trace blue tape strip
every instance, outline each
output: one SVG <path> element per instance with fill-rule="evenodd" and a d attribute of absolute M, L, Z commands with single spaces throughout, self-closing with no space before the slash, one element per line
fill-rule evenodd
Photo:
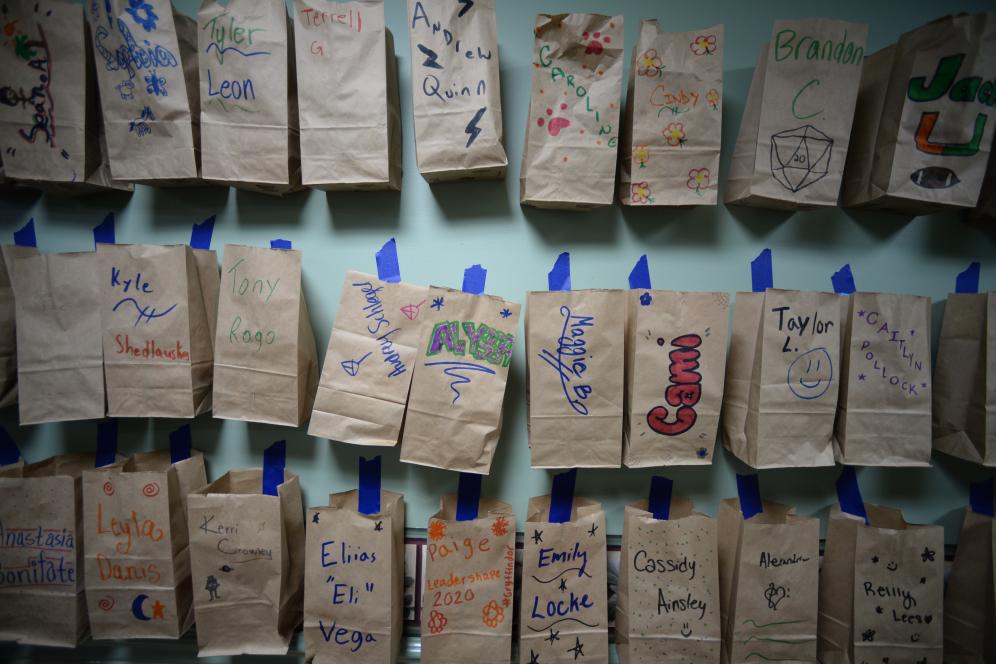
<path fill-rule="evenodd" d="M 13 238 L 15 245 L 23 247 L 37 247 L 37 241 L 33 217 L 21 228 L 14 231 Z"/>
<path fill-rule="evenodd" d="M 850 264 L 845 264 L 836 272 L 832 275 L 831 280 L 833 287 L 835 293 L 839 295 L 849 295 L 856 292 L 856 288 Z"/>
<path fill-rule="evenodd" d="M 570 252 L 562 252 L 558 257 L 552 269 L 548 274 L 548 291 L 571 291 L 571 277 Z"/>
<path fill-rule="evenodd" d="M 640 259 L 637 261 L 629 275 L 629 288 L 633 290 L 646 289 L 651 289 L 651 282 L 647 257 L 646 255 L 642 255 Z"/>
<path fill-rule="evenodd" d="M 270 249 L 292 249 L 292 243 L 290 240 L 282 239 L 277 238 L 270 241 Z"/>
<path fill-rule="evenodd" d="M 0 465 L 8 465 L 16 463 L 21 457 L 20 452 L 12 438 L 4 427 L 0 426 Z"/>
<path fill-rule="evenodd" d="M 195 249 L 210 250 L 216 216 L 212 215 L 200 223 L 193 223 L 192 228 L 190 242 L 190 246 Z"/>
<path fill-rule="evenodd" d="M 100 243 L 111 244 L 115 244 L 115 220 L 113 212 L 110 212 L 101 223 L 93 228 L 93 237 L 95 246 Z"/>
<path fill-rule="evenodd" d="M 487 270 L 479 264 L 475 264 L 465 269 L 462 288 L 463 292 L 478 295 L 483 295 L 485 288 Z"/>
<path fill-rule="evenodd" d="M 262 490 L 263 495 L 278 496 L 278 486 L 284 482 L 284 471 L 286 463 L 286 440 L 281 440 L 275 442 L 264 450 L 263 457 Z"/>
<path fill-rule="evenodd" d="M 763 292 L 774 286 L 773 277 L 772 254 L 770 248 L 766 248 L 750 263 L 752 287 L 752 292 Z"/>
<path fill-rule="evenodd" d="M 994 516 L 994 480 L 991 476 L 989 479 L 970 484 L 970 505 L 973 512 L 991 517 Z"/>
<path fill-rule="evenodd" d="M 192 449 L 192 436 L 190 424 L 186 424 L 169 433 L 171 463 L 174 464 L 190 458 Z"/>
<path fill-rule="evenodd" d="M 549 523 L 564 523 L 570 521 L 571 517 L 577 472 L 577 468 L 555 475 L 553 479 L 549 515 Z"/>
<path fill-rule="evenodd" d="M 844 465 L 836 483 L 836 489 L 839 503 L 841 510 L 849 514 L 860 517 L 867 523 L 869 522 L 857 479 L 855 468 L 852 466 Z"/>
<path fill-rule="evenodd" d="M 360 513 L 370 515 L 379 514 L 381 510 L 381 455 L 368 459 L 359 456 L 358 501 L 358 509 Z"/>
<path fill-rule="evenodd" d="M 955 292 L 969 294 L 978 293 L 979 289 L 981 270 L 981 266 L 979 262 L 972 262 L 965 270 L 957 275 L 956 281 Z"/>
<path fill-rule="evenodd" d="M 94 464 L 95 469 L 114 464 L 116 459 L 118 438 L 118 419 L 108 419 L 97 424 L 97 441 Z"/>
<path fill-rule="evenodd" d="M 737 486 L 741 509 L 744 519 L 749 519 L 759 513 L 763 512 L 763 505 L 760 493 L 758 476 L 755 472 L 754 474 L 746 475 L 737 474 Z"/>
<path fill-rule="evenodd" d="M 375 257 L 377 267 L 378 277 L 381 281 L 392 283 L 396 283 L 400 282 L 400 269 L 395 238 L 391 238 L 376 252 Z"/>
<path fill-rule="evenodd" d="M 651 479 L 651 485 L 648 503 L 648 509 L 657 520 L 668 520 L 672 496 L 673 482 L 671 479 L 661 476 L 653 476 Z"/>
<path fill-rule="evenodd" d="M 478 518 L 482 483 L 483 476 L 479 474 L 460 472 L 457 499 L 457 508 L 456 517 L 457 521 L 468 521 Z"/>

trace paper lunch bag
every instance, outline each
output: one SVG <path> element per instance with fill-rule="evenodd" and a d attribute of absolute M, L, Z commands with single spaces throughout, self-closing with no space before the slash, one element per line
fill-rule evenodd
<path fill-rule="evenodd" d="M 496 9 L 496 0 L 477 0 L 471 4 L 452 0 L 408 0 L 413 110 L 417 159 L 420 172 L 429 182 L 458 179 L 482 179 L 503 178 L 507 167 L 507 159 L 502 140 L 503 127 L 500 90 Z"/>
<path fill-rule="evenodd" d="M 481 474 L 488 474 L 501 431 L 503 402 L 521 306 L 491 295 L 476 295 L 439 287 L 430 287 L 428 295 L 429 309 L 425 314 L 403 430 L 400 457 L 403 462 Z"/>
<path fill-rule="evenodd" d="M 38 255 L 36 247 L 22 247 L 15 245 L 0 245 L 0 408 L 11 406 L 18 401 L 17 380 L 16 321 L 16 311 L 13 284 L 14 261 L 19 257 Z"/>
<path fill-rule="evenodd" d="M 477 518 L 461 521 L 457 519 L 457 497 L 450 495 L 442 498 L 440 509 L 429 519 L 424 570 L 425 585 L 422 594 L 421 625 L 421 661 L 437 664 L 461 664 L 468 662 L 503 664 L 510 661 L 513 629 L 516 517 L 510 505 L 489 498 L 479 501 Z"/>
<path fill-rule="evenodd" d="M 695 511 L 691 501 L 676 498 L 671 504 L 669 519 L 656 520 L 644 500 L 626 506 L 619 570 L 619 592 L 615 616 L 616 643 L 622 659 L 633 662 L 719 662 L 721 650 L 721 622 L 717 528 L 716 520 Z"/>
<path fill-rule="evenodd" d="M 298 477 L 286 470 L 276 496 L 262 494 L 262 469 L 232 470 L 217 480 L 188 495 L 188 529 L 198 653 L 200 657 L 245 654 L 285 655 L 295 630 L 301 624 L 303 587 L 305 531 L 303 521 L 303 506 Z"/>
<path fill-rule="evenodd" d="M 908 295 L 856 292 L 850 296 L 842 343 L 841 382 L 836 423 L 835 452 L 839 462 L 848 465 L 929 466 L 931 450 L 931 395 L 930 354 L 931 298 Z"/>
<path fill-rule="evenodd" d="M 933 447 L 939 451 L 987 466 L 996 466 L 996 297 L 994 293 L 968 294 L 949 294 L 945 306 L 936 359 L 933 398 Z"/>
<path fill-rule="evenodd" d="M 625 314 L 626 302 L 623 290 L 594 290 L 528 292 L 525 327 L 528 374 L 528 428 L 532 467 L 545 468 L 597 467 L 619 467 L 621 462 L 623 419 Z"/>
<path fill-rule="evenodd" d="M 764 661 L 816 662 L 817 634 L 820 519 L 796 516 L 794 507 L 763 501 L 763 511 L 745 520 L 738 499 L 721 500 L 718 517 L 720 585 L 723 633 L 722 663 L 751 661 L 751 652 Z"/>
<path fill-rule="evenodd" d="M 628 467 L 711 464 L 720 419 L 725 373 L 730 297 L 728 293 L 682 292 L 637 289 L 627 292 L 626 371 L 626 406 L 623 462 Z"/>
<path fill-rule="evenodd" d="M 208 313 L 194 250 L 184 245 L 171 246 L 99 244 L 97 250 L 100 267 L 101 306 L 103 337 L 104 368 L 109 415 L 113 417 L 170 417 L 191 418 L 210 409 L 213 366 L 213 340 L 208 322 Z M 217 262 L 213 251 L 206 251 L 210 260 Z"/>
<path fill-rule="evenodd" d="M 528 120 L 520 177 L 520 203 L 538 207 L 582 210 L 612 204 L 614 196 L 622 78 L 624 64 L 623 17 L 574 13 L 553 15 L 540 14 L 536 17 L 532 80 Z"/>
<path fill-rule="evenodd" d="M 428 305 L 428 288 L 400 282 L 389 283 L 367 274 L 349 270 L 346 275 L 318 386 L 308 431 L 310 435 L 352 444 L 394 446 L 399 440 L 411 383 Z"/>
<path fill-rule="evenodd" d="M 304 185 L 324 190 L 379 189 L 400 190 L 402 175 L 402 146 L 397 65 L 392 34 L 385 26 L 383 0 L 355 0 L 348 2 L 334 2 L 330 0 L 294 0 L 294 22 L 298 107 L 300 130 L 301 166 Z"/>
<path fill-rule="evenodd" d="M 329 664 L 345 661 L 367 664 L 391 664 L 397 660 L 403 630 L 404 598 L 404 502 L 401 494 L 385 491 L 380 492 L 381 512 L 369 515 L 358 512 L 358 491 L 331 494 L 329 507 L 309 508 L 305 560 L 304 617 L 304 638 L 307 660 L 319 664 Z"/>
<path fill-rule="evenodd" d="M 754 468 L 795 467 L 833 465 L 832 435 L 838 395 L 840 342 L 839 337 L 840 297 L 830 293 L 794 291 L 769 289 L 766 293 L 737 293 L 721 416 L 724 444 L 737 457 Z"/>
<path fill-rule="evenodd" d="M 936 664 L 949 661 L 942 654 L 944 563 L 944 536 L 942 527 L 907 524 L 898 510 L 865 504 L 868 520 L 844 512 L 835 504 L 831 509 L 826 544 L 820 575 L 819 658 L 824 664 L 849 664 L 886 658 L 891 661 Z"/>
<path fill-rule="evenodd" d="M 302 285 L 301 252 L 288 249 L 269 249 L 227 244 L 224 251 L 217 329 L 213 386 L 213 411 L 215 417 L 299 427 L 311 411 L 318 376 L 316 347 Z"/>
<path fill-rule="evenodd" d="M 969 212 L 970 218 L 977 219 L 986 219 L 991 220 L 996 219 L 996 159 L 993 155 L 996 150 L 992 150 L 990 154 L 989 163 L 980 193 L 977 206 Z M 996 137 L 994 137 L 994 145 L 996 145 Z"/>
<path fill-rule="evenodd" d="M 536 658 L 541 662 L 573 662 L 582 655 L 589 661 L 608 661 L 607 570 L 604 511 L 598 502 L 579 497 L 574 497 L 571 519 L 564 523 L 549 523 L 550 495 L 530 498 L 524 536 L 519 634 L 520 661 L 526 662 Z"/>
<path fill-rule="evenodd" d="M 996 661 L 996 641 L 992 638 L 996 624 L 994 565 L 994 553 L 996 549 L 996 529 L 993 517 L 966 509 L 954 558 L 947 581 L 943 611 L 944 661 L 951 664 L 987 664 Z"/>
<path fill-rule="evenodd" d="M 140 3 L 129 0 L 107 0 L 88 3 L 88 18 L 93 37 L 93 47 L 111 174 L 117 180 L 145 182 L 149 184 L 184 184 L 198 178 L 199 164 L 194 150 L 199 150 L 197 123 L 199 108 L 196 70 L 189 70 L 196 61 L 196 25 L 193 19 L 176 12 L 168 0 L 144 0 Z"/>
<path fill-rule="evenodd" d="M 169 449 L 131 456 L 124 464 L 83 471 L 83 499 L 85 538 L 86 594 L 93 639 L 154 638 L 180 638 L 194 622 L 192 599 L 186 506 L 187 494 L 207 484 L 203 455 L 196 451 L 187 459 L 172 463 Z"/>
<path fill-rule="evenodd" d="M 889 208 L 912 214 L 925 214 L 943 208 L 974 208 L 979 198 L 994 137 L 996 88 L 991 78 L 996 59 L 996 12 L 945 16 L 901 36 L 898 42 L 868 57 L 861 84 L 853 136 L 854 149 L 848 160 L 843 200 L 845 205 Z"/>
<path fill-rule="evenodd" d="M 664 32 L 656 20 L 643 20 L 631 63 L 623 125 L 618 196 L 622 205 L 716 205 L 721 144 L 724 26 L 718 25 L 696 31 L 671 33 Z"/>
<path fill-rule="evenodd" d="M 3 528 L 3 545 L 0 549 L 0 641 L 16 641 L 23 644 L 74 647 L 87 635 L 89 628 L 84 590 L 83 523 L 81 477 L 84 469 L 94 467 L 93 454 L 64 454 L 36 463 L 0 470 L 0 522 Z"/>
<path fill-rule="evenodd" d="M 730 166 L 725 199 L 727 203 L 786 209 L 800 209 L 837 206 L 861 78 L 868 25 L 821 18 L 775 21 L 771 42 L 763 46 L 753 76 Z"/>
<path fill-rule="evenodd" d="M 13 266 L 16 316 L 19 420 L 21 425 L 57 421 L 81 420 L 102 418 L 105 413 L 105 400 L 98 256 L 95 251 L 57 254 L 39 254 L 15 259 Z"/>
<path fill-rule="evenodd" d="M 197 15 L 200 94 L 201 154 L 203 179 L 270 194 L 283 194 L 300 188 L 300 163 L 293 52 L 294 42 L 285 5 L 269 0 L 203 0 Z"/>

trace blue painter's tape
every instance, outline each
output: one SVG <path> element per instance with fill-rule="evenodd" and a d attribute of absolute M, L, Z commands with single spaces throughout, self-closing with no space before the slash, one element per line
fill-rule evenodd
<path fill-rule="evenodd" d="M 849 264 L 845 264 L 836 272 L 832 275 L 831 280 L 835 293 L 839 295 L 849 295 L 856 292 L 856 288 L 851 268 Z"/>
<path fill-rule="evenodd" d="M 462 288 L 463 292 L 478 295 L 483 295 L 485 288 L 487 270 L 479 264 L 475 264 L 465 269 Z"/>
<path fill-rule="evenodd" d="M 844 465 L 836 483 L 836 490 L 840 507 L 843 512 L 860 517 L 868 524 L 868 518 L 857 479 L 855 468 L 852 466 Z"/>
<path fill-rule="evenodd" d="M 483 476 L 479 474 L 461 472 L 459 478 L 457 501 L 457 508 L 456 517 L 457 521 L 468 521 L 478 518 L 479 506 Z"/>
<path fill-rule="evenodd" d="M 21 228 L 14 231 L 13 236 L 15 245 L 22 247 L 37 247 L 37 241 L 33 217 Z"/>
<path fill-rule="evenodd" d="M 643 255 L 636 263 L 629 275 L 629 288 L 635 290 L 646 290 L 651 289 L 651 282 L 648 263 L 647 256 Z"/>
<path fill-rule="evenodd" d="M 577 472 L 577 468 L 555 475 L 553 479 L 549 515 L 549 523 L 564 523 L 570 521 L 571 517 Z"/>
<path fill-rule="evenodd" d="M 957 275 L 956 282 L 955 292 L 969 294 L 978 293 L 981 273 L 981 266 L 979 262 L 972 262 L 965 270 Z"/>
<path fill-rule="evenodd" d="M 107 244 L 115 244 L 115 220 L 113 212 L 110 212 L 100 224 L 93 228 L 93 237 L 95 246 L 102 243 Z"/>
<path fill-rule="evenodd" d="M 657 520 L 668 520 L 672 496 L 673 482 L 671 479 L 661 476 L 653 476 L 651 479 L 651 485 L 648 503 L 648 509 Z"/>
<path fill-rule="evenodd" d="M 278 496 L 278 486 L 283 483 L 286 460 L 286 440 L 281 440 L 275 442 L 264 450 L 263 456 L 262 495 Z"/>
<path fill-rule="evenodd" d="M 189 423 L 184 425 L 169 433 L 171 463 L 174 464 L 190 458 L 192 449 L 192 435 Z"/>
<path fill-rule="evenodd" d="M 212 215 L 200 223 L 193 224 L 191 233 L 190 246 L 195 249 L 210 250 L 216 216 Z"/>
<path fill-rule="evenodd" d="M 751 270 L 752 292 L 763 292 L 774 286 L 773 277 L 772 254 L 770 248 L 765 248 L 750 264 Z"/>
<path fill-rule="evenodd" d="M 749 519 L 759 513 L 763 512 L 763 505 L 760 493 L 758 476 L 757 473 L 746 475 L 737 474 L 737 486 L 741 509 L 744 519 Z"/>
<path fill-rule="evenodd" d="M 381 455 L 368 459 L 359 456 L 358 501 L 358 509 L 361 514 L 372 515 L 379 514 L 381 510 Z"/>
<path fill-rule="evenodd" d="M 292 243 L 290 240 L 282 239 L 277 238 L 270 241 L 270 249 L 292 249 Z"/>
<path fill-rule="evenodd" d="M 973 512 L 991 517 L 994 516 L 994 480 L 991 476 L 989 479 L 970 484 L 970 505 Z"/>
<path fill-rule="evenodd" d="M 571 275 L 570 256 L 569 252 L 562 252 L 558 257 L 552 269 L 548 274 L 548 291 L 571 291 Z"/>
<path fill-rule="evenodd" d="M 4 427 L 0 426 L 0 465 L 8 465 L 16 463 L 21 457 L 19 450 L 14 441 Z"/>
<path fill-rule="evenodd" d="M 94 467 L 99 468 L 113 464 L 116 459 L 118 439 L 118 419 L 108 419 L 97 424 L 97 443 L 95 455 Z"/>
<path fill-rule="evenodd" d="M 377 267 L 378 277 L 381 281 L 392 283 L 396 283 L 400 282 L 400 269 L 395 238 L 391 238 L 376 252 L 375 257 Z"/>

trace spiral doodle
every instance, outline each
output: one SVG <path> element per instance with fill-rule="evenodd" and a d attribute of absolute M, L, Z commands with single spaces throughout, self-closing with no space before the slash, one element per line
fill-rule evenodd
<path fill-rule="evenodd" d="M 160 492 L 160 488 L 158 484 L 154 482 L 151 482 L 143 486 L 142 491 L 143 496 L 151 498 L 158 496 Z"/>
<path fill-rule="evenodd" d="M 110 496 L 114 494 L 114 489 L 113 485 L 110 481 L 106 481 L 103 486 L 103 491 L 105 495 Z"/>
<path fill-rule="evenodd" d="M 108 612 L 114 608 L 115 602 L 113 598 L 109 596 L 105 596 L 98 601 L 98 607 L 103 611 Z"/>

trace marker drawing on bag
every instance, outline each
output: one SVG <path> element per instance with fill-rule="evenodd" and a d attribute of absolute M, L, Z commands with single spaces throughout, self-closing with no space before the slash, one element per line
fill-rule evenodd
<path fill-rule="evenodd" d="M 697 418 L 695 407 L 701 397 L 701 385 L 702 377 L 698 370 L 700 353 L 698 349 L 702 342 L 702 337 L 697 334 L 686 334 L 671 340 L 670 344 L 673 349 L 669 353 L 669 385 L 665 391 L 665 400 L 667 404 L 676 409 L 673 420 L 668 420 L 670 414 L 667 406 L 654 406 L 647 414 L 647 422 L 652 431 L 665 436 L 675 436 L 686 432 L 694 426 Z M 656 344 L 663 348 L 667 342 L 664 338 L 658 338 Z"/>
<path fill-rule="evenodd" d="M 281 278 L 271 281 L 270 278 L 246 276 L 249 265 L 245 265 L 247 258 L 241 258 L 225 272 L 231 275 L 231 285 L 232 295 L 268 304 L 278 288 Z M 256 352 L 260 352 L 264 346 L 271 346 L 276 340 L 276 332 L 271 329 L 253 329 L 250 325 L 245 324 L 241 315 L 236 314 L 231 323 L 229 331 L 228 340 L 230 344 L 243 344 L 251 347 L 255 346 Z"/>
<path fill-rule="evenodd" d="M 41 525 L 21 526 L 14 526 L 0 522 L 0 550 L 6 563 L 0 569 L 0 587 L 39 586 L 74 586 L 77 580 L 76 572 L 75 537 L 68 528 L 46 528 Z M 24 551 L 23 565 L 12 565 L 11 555 L 19 551 Z"/>
<path fill-rule="evenodd" d="M 592 393 L 592 387 L 588 384 L 580 381 L 588 368 L 588 361 L 592 359 L 585 336 L 587 329 L 595 327 L 595 317 L 574 314 L 569 306 L 560 306 L 559 313 L 564 319 L 561 333 L 556 342 L 556 351 L 544 349 L 537 355 L 559 374 L 562 392 L 568 404 L 578 415 L 587 416 L 590 412 L 585 402 Z"/>
<path fill-rule="evenodd" d="M 391 337 L 401 329 L 394 326 L 386 315 L 380 293 L 385 286 L 374 286 L 370 281 L 364 282 L 351 283 L 352 287 L 358 289 L 362 295 L 364 304 L 361 310 L 368 321 L 366 328 L 367 333 L 379 343 L 383 362 L 386 366 L 388 379 L 400 376 L 407 371 L 407 367 L 395 347 Z M 405 312 L 405 306 L 401 310 L 405 316 L 410 317 Z M 417 309 L 414 315 L 417 316 Z"/>
<path fill-rule="evenodd" d="M 858 361 L 862 362 L 857 378 L 861 383 L 872 379 L 884 381 L 887 385 L 898 390 L 906 397 L 920 397 L 920 392 L 928 389 L 929 385 L 924 376 L 924 358 L 910 347 L 917 334 L 917 329 L 898 329 L 895 325 L 891 325 L 881 312 L 861 309 L 855 312 L 855 338 L 862 338 L 858 350 Z"/>

